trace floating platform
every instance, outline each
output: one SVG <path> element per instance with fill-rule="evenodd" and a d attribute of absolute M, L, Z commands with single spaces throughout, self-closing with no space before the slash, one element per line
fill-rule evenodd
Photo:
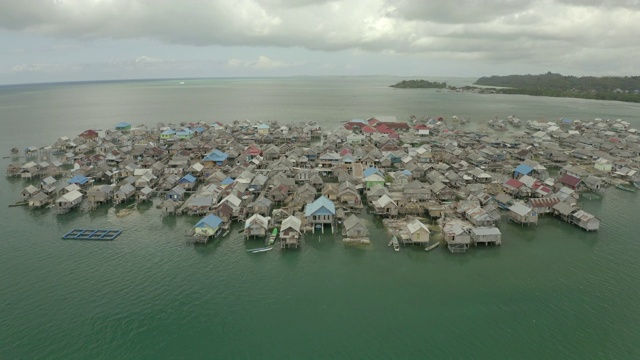
<path fill-rule="evenodd" d="M 73 229 L 68 232 L 62 236 L 62 239 L 89 240 L 113 240 L 121 234 L 123 230 L 107 229 Z"/>

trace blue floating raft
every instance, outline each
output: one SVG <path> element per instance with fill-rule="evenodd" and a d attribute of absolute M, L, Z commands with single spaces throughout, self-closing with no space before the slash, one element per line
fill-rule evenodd
<path fill-rule="evenodd" d="M 89 240 L 113 240 L 122 233 L 122 230 L 108 229 L 73 229 L 68 232 L 62 236 L 62 239 Z"/>

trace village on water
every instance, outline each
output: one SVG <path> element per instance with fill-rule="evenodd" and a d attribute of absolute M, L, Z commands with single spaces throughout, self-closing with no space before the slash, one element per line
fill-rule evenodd
<path fill-rule="evenodd" d="M 364 211 L 382 218 L 392 248 L 414 245 L 428 250 L 444 245 L 453 253 L 465 253 L 471 246 L 502 244 L 501 223 L 512 222 L 525 226 L 537 226 L 539 216 L 552 216 L 585 231 L 598 231 L 601 220 L 580 208 L 580 197 L 598 198 L 609 185 L 633 193 L 640 184 L 637 170 L 640 166 L 640 141 L 636 130 L 623 120 L 579 120 L 562 118 L 553 122 L 523 121 L 514 116 L 491 120 L 478 130 L 462 130 L 465 119 L 422 117 L 399 122 L 395 116 L 378 116 L 367 119 L 353 119 L 324 132 L 315 121 L 283 125 L 276 122 L 257 122 L 156 124 L 154 128 L 122 122 L 105 131 L 79 129 L 77 136 L 59 138 L 52 146 L 12 148 L 6 176 L 23 178 L 26 185 L 12 206 L 45 207 L 60 215 L 72 211 L 92 211 L 103 204 L 152 202 L 166 216 L 186 215 L 200 218 L 188 234 L 189 241 L 201 243 L 228 236 L 232 222 L 241 222 L 243 237 L 265 239 L 265 251 L 277 246 L 286 249 L 303 247 L 306 235 L 316 233 L 341 233 L 345 243 L 370 244 L 369 229 L 360 216 Z M 64 238 L 113 239 L 120 231 L 73 229 Z M 442 236 L 431 236 L 435 228 Z"/>

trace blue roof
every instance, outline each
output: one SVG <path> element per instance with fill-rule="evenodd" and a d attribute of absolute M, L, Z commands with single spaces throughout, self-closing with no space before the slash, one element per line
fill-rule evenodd
<path fill-rule="evenodd" d="M 402 174 L 409 176 L 412 175 L 412 172 L 408 170 L 404 169 L 406 170 L 402 170 Z"/>
<path fill-rule="evenodd" d="M 215 149 L 202 160 L 207 161 L 223 161 L 227 159 L 229 155 L 219 150 Z"/>
<path fill-rule="evenodd" d="M 561 121 L 563 123 L 572 123 L 572 120 L 567 118 L 562 118 Z"/>
<path fill-rule="evenodd" d="M 187 174 L 178 182 L 182 183 L 186 182 L 191 183 L 197 182 L 196 181 L 197 179 L 192 175 L 191 174 Z"/>
<path fill-rule="evenodd" d="M 514 171 L 516 173 L 527 175 L 533 171 L 533 168 L 525 164 L 520 164 L 519 167 L 518 165 Z"/>
<path fill-rule="evenodd" d="M 179 131 L 176 134 L 180 136 L 191 135 L 195 134 L 193 133 L 195 132 L 187 128 L 186 128 Z"/>
<path fill-rule="evenodd" d="M 354 123 L 361 123 L 365 125 L 368 125 L 368 122 L 364 121 L 366 120 L 360 119 L 353 119 L 349 122 Z"/>
<path fill-rule="evenodd" d="M 130 123 L 126 122 L 121 122 L 117 124 L 116 123 L 116 128 L 121 128 L 130 127 L 131 125 Z"/>
<path fill-rule="evenodd" d="M 164 131 L 160 134 L 163 135 L 173 135 L 177 133 L 175 131 L 171 129 L 168 129 Z"/>
<path fill-rule="evenodd" d="M 257 129 L 270 129 L 270 126 L 267 124 L 263 123 L 259 125 L 258 124 Z"/>
<path fill-rule="evenodd" d="M 335 204 L 323 195 L 310 204 L 307 204 L 305 208 L 305 216 L 320 215 L 335 215 Z"/>
<path fill-rule="evenodd" d="M 190 130 L 193 130 L 195 132 L 201 133 L 204 132 L 204 128 L 202 127 L 195 127 Z"/>
<path fill-rule="evenodd" d="M 70 184 L 77 184 L 82 185 L 88 182 L 89 180 L 88 178 L 82 175 L 77 175 L 67 181 Z"/>
<path fill-rule="evenodd" d="M 226 178 L 221 181 L 221 185 L 228 185 L 233 183 L 234 181 L 234 179 L 230 177 L 228 177 Z"/>
<path fill-rule="evenodd" d="M 370 167 L 366 169 L 365 169 L 363 173 L 365 178 L 375 173 L 377 173 L 382 176 L 384 176 L 381 171 L 374 167 Z"/>
<path fill-rule="evenodd" d="M 214 229 L 219 227 L 223 220 L 215 215 L 211 214 L 205 217 L 199 221 L 198 222 L 194 227 L 196 228 L 200 228 L 209 227 Z"/>

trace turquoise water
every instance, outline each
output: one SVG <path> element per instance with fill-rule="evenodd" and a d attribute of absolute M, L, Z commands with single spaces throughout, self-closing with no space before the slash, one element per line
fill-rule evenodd
<path fill-rule="evenodd" d="M 503 222 L 503 246 L 473 249 L 465 255 L 453 255 L 441 248 L 428 253 L 407 247 L 396 253 L 386 246 L 389 238 L 377 220 L 362 214 L 374 230 L 370 247 L 345 246 L 330 234 L 307 236 L 299 251 L 248 253 L 246 249 L 262 245 L 259 241 L 245 242 L 237 231 L 205 246 L 190 246 L 183 242 L 183 235 L 198 219 L 186 217 L 161 217 L 158 209 L 146 205 L 126 217 L 117 217 L 113 208 L 107 205 L 90 214 L 74 212 L 58 217 L 50 211 L 5 207 L 16 200 L 24 182 L 2 177 L 0 181 L 3 235 L 0 241 L 0 359 L 47 359 L 320 358 L 402 358 L 635 359 L 640 357 L 640 276 L 638 232 L 639 195 L 610 188 L 601 200 L 583 201 L 584 208 L 600 217 L 603 225 L 598 233 L 586 233 L 552 218 L 543 218 L 537 227 L 524 228 Z M 3 155 L 13 146 L 46 145 L 63 135 L 74 136 L 88 128 L 107 128 L 122 120 L 149 124 L 199 120 L 228 122 L 237 119 L 293 121 L 315 120 L 326 126 L 351 118 L 364 118 L 375 115 L 456 115 L 478 120 L 515 114 L 522 118 L 622 118 L 639 125 L 639 105 L 581 100 L 443 93 L 432 91 L 393 91 L 385 87 L 396 79 L 378 78 L 307 78 L 299 79 L 234 79 L 189 81 L 181 87 L 173 81 L 44 85 L 0 88 L 0 132 Z M 59 238 L 70 229 L 75 227 L 118 228 L 125 232 L 113 242 L 66 241 Z"/>

